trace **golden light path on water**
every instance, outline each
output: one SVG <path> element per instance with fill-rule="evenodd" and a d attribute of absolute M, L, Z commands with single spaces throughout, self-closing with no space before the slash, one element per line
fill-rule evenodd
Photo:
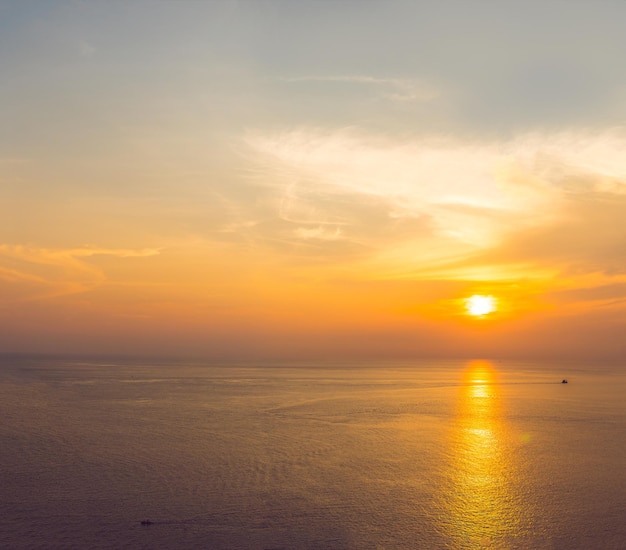
<path fill-rule="evenodd" d="M 504 548 L 515 547 L 522 534 L 523 511 L 519 509 L 520 502 L 514 495 L 516 465 L 512 461 L 500 387 L 495 366 L 488 361 L 474 361 L 467 365 L 459 391 L 456 410 L 456 422 L 450 438 L 448 480 L 449 488 L 444 506 L 447 514 L 443 522 L 447 536 L 455 548 Z"/>

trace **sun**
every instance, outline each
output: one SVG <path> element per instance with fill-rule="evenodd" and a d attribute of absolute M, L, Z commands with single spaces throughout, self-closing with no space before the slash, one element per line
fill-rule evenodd
<path fill-rule="evenodd" d="M 473 295 L 465 300 L 465 306 L 468 314 L 474 316 L 481 317 L 497 310 L 495 297 L 488 295 Z"/>

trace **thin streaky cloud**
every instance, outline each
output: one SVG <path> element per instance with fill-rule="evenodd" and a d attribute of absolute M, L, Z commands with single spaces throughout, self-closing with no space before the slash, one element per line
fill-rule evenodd
<path fill-rule="evenodd" d="M 380 95 L 384 98 L 396 101 L 429 101 L 435 99 L 440 95 L 440 91 L 431 84 L 414 79 L 400 78 L 386 78 L 362 75 L 346 75 L 342 76 L 309 76 L 289 77 L 283 78 L 284 81 L 293 83 L 304 82 L 316 82 L 339 83 L 369 85 L 384 88 Z"/>
<path fill-rule="evenodd" d="M 27 300 L 56 297 L 87 292 L 107 282 L 107 277 L 101 268 L 86 261 L 92 257 L 101 255 L 122 258 L 144 258 L 161 254 L 159 249 L 112 249 L 92 247 L 61 249 L 40 248 L 15 245 L 0 245 L 0 278 L 10 285 L 28 285 L 28 288 L 14 288 L 13 298 Z"/>

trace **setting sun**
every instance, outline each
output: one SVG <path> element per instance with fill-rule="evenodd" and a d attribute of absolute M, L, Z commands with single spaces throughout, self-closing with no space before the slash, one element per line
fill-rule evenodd
<path fill-rule="evenodd" d="M 466 299 L 466 307 L 468 315 L 477 316 L 482 316 L 494 312 L 496 309 L 496 302 L 494 296 L 474 295 Z"/>

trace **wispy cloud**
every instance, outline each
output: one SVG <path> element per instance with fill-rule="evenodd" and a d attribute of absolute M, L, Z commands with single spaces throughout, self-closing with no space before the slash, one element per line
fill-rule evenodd
<path fill-rule="evenodd" d="M 457 241 L 473 246 L 492 245 L 504 232 L 525 224 L 534 224 L 543 217 L 550 217 L 558 197 L 551 183 L 538 178 L 530 184 L 522 177 L 523 167 L 501 144 L 491 143 L 468 144 L 449 139 L 419 139 L 404 141 L 366 135 L 350 129 L 336 132 L 325 132 L 314 129 L 300 129 L 277 135 L 250 134 L 246 142 L 257 154 L 258 167 L 257 183 L 273 189 L 276 198 L 277 214 L 283 219 L 297 223 L 308 222 L 315 226 L 332 224 L 343 227 L 343 237 L 372 240 L 384 230 L 393 241 L 394 228 L 399 234 L 405 225 L 421 219 L 421 236 Z M 366 211 L 368 215 L 361 225 L 358 221 Z"/>
<path fill-rule="evenodd" d="M 415 79 L 399 78 L 385 78 L 362 75 L 345 75 L 343 76 L 308 76 L 290 77 L 283 79 L 287 82 L 297 83 L 304 82 L 312 82 L 360 85 L 374 87 L 377 91 L 378 95 L 387 99 L 395 101 L 418 101 L 422 102 L 432 100 L 439 96 L 440 92 L 436 87 L 431 84 Z"/>
<path fill-rule="evenodd" d="M 518 277 L 525 266 L 544 274 L 560 269 L 600 271 L 610 275 L 626 270 L 620 251 L 626 249 L 626 243 L 616 227 L 626 214 L 626 133 L 618 128 L 600 134 L 578 129 L 559 133 L 528 133 L 506 141 L 465 141 L 440 137 L 397 139 L 370 135 L 354 129 L 332 131 L 304 128 L 273 134 L 250 133 L 245 140 L 257 164 L 254 183 L 271 192 L 276 218 L 285 222 L 284 234 L 303 241 L 333 236 L 330 240 L 360 243 L 368 248 L 371 254 L 384 256 L 389 265 L 403 262 L 409 274 L 424 266 L 428 258 L 428 269 L 440 271 L 445 263 L 461 271 L 490 272 L 496 277 L 497 266 L 514 266 Z M 439 260 L 433 264 L 433 250 L 441 250 Z"/>
<path fill-rule="evenodd" d="M 331 229 L 321 226 L 308 228 L 306 227 L 298 227 L 294 232 L 297 238 L 308 239 L 331 240 L 330 241 L 341 239 L 341 229 L 338 227 Z"/>
<path fill-rule="evenodd" d="M 17 300 L 55 297 L 86 292 L 106 282 L 106 275 L 99 267 L 87 260 L 96 256 L 111 256 L 121 258 L 139 258 L 153 256 L 161 252 L 157 249 L 113 249 L 93 247 L 62 249 L 55 249 L 10 245 L 0 245 L 0 284 L 9 286 L 12 298 Z"/>

